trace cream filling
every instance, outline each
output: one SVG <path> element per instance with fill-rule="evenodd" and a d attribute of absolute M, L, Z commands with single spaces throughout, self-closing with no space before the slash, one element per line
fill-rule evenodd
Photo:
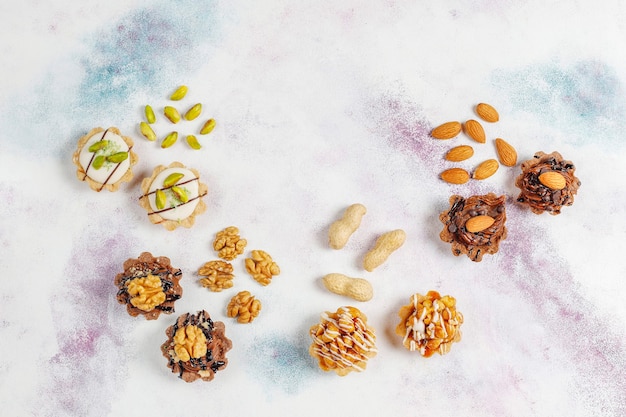
<path fill-rule="evenodd" d="M 168 168 L 158 174 L 150 186 L 148 197 L 150 206 L 153 211 L 158 213 L 163 218 L 169 220 L 179 221 L 188 217 L 194 212 L 199 200 L 198 196 L 199 192 L 199 181 L 192 171 L 185 168 L 178 168 Z M 183 203 L 176 198 L 169 188 L 164 190 L 167 197 L 165 209 L 157 209 L 155 199 L 156 199 L 155 192 L 158 189 L 163 189 L 163 182 L 171 173 L 181 173 L 185 175 L 180 179 L 176 185 L 184 190 L 187 194 L 189 202 Z"/>
<path fill-rule="evenodd" d="M 93 180 L 102 184 L 111 184 L 115 183 L 121 179 L 130 167 L 130 156 L 125 160 L 120 163 L 105 162 L 102 167 L 96 169 L 92 166 L 93 162 L 92 158 L 101 155 L 110 155 L 117 152 L 129 152 L 129 147 L 122 137 L 110 131 L 106 131 L 106 135 L 101 131 L 91 136 L 81 150 L 79 156 L 79 163 L 86 172 L 86 175 Z M 104 148 L 95 152 L 89 152 L 89 147 L 95 143 L 103 139 L 109 141 L 109 144 Z"/>

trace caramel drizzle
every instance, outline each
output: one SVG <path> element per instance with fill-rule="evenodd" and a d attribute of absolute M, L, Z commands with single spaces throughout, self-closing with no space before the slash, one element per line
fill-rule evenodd
<path fill-rule="evenodd" d="M 87 166 L 85 169 L 84 174 L 82 181 L 83 181 L 87 178 L 88 174 L 87 173 L 92 163 L 95 158 L 96 152 L 94 152 L 91 157 Z M 104 132 L 100 139 L 102 141 L 108 132 L 110 130 L 107 128 Z"/>

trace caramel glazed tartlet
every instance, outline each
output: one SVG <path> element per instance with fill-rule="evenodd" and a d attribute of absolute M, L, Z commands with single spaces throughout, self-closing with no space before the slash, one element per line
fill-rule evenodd
<path fill-rule="evenodd" d="M 167 327 L 166 332 L 168 339 L 161 347 L 162 354 L 168 361 L 168 366 L 173 373 L 177 373 L 180 378 L 186 382 L 192 382 L 198 379 L 210 381 L 214 378 L 217 371 L 226 368 L 228 361 L 225 355 L 232 348 L 232 341 L 225 336 L 225 326 L 223 322 L 213 322 L 208 312 L 201 310 L 194 315 L 188 313 L 180 316 L 174 325 Z"/>
<path fill-rule="evenodd" d="M 515 184 L 521 191 L 517 199 L 518 202 L 528 205 L 532 212 L 538 214 L 545 212 L 555 215 L 559 214 L 562 206 L 571 206 L 574 201 L 574 196 L 582 182 L 574 175 L 575 167 L 571 161 L 564 160 L 560 153 L 555 151 L 548 155 L 543 152 L 537 152 L 532 159 L 521 164 L 522 173 L 517 178 Z"/>
<path fill-rule="evenodd" d="M 182 276 L 181 270 L 171 267 L 169 257 L 153 257 L 149 252 L 144 252 L 136 259 L 129 259 L 123 263 L 124 272 L 116 275 L 115 284 L 118 288 L 117 301 L 121 304 L 126 304 L 128 313 L 134 317 L 142 315 L 149 320 L 157 319 L 162 312 L 169 314 L 174 312 L 174 302 L 182 297 L 182 288 L 179 283 Z"/>
<path fill-rule="evenodd" d="M 138 157 L 132 150 L 133 142 L 131 138 L 122 135 L 118 129 L 114 127 L 106 129 L 99 127 L 93 129 L 79 140 L 77 148 L 73 155 L 73 161 L 77 168 L 76 174 L 79 180 L 87 182 L 92 190 L 99 192 L 105 189 L 112 191 L 117 191 L 123 182 L 128 182 L 133 178 L 132 167 L 137 163 Z"/>
<path fill-rule="evenodd" d="M 208 187 L 199 181 L 199 174 L 197 170 L 189 168 L 178 162 L 173 162 L 167 167 L 160 165 L 155 168 L 151 176 L 142 180 L 141 187 L 143 194 L 140 198 L 139 203 L 148 213 L 148 217 L 153 224 L 160 224 L 170 231 L 180 226 L 190 228 L 195 223 L 195 216 L 202 213 L 206 210 L 206 206 L 202 199 L 208 192 Z"/>
<path fill-rule="evenodd" d="M 450 196 L 450 209 L 440 214 L 439 219 L 445 225 L 440 234 L 441 240 L 452 244 L 452 253 L 456 256 L 466 254 L 472 261 L 480 262 L 485 253 L 493 254 L 498 251 L 500 241 L 506 238 L 507 230 L 505 226 L 506 216 L 504 195 L 499 197 L 492 193 L 484 195 L 472 196 L 466 199 L 458 195 Z"/>

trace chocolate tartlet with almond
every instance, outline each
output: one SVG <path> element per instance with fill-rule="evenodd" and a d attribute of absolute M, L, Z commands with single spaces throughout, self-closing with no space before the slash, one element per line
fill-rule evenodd
<path fill-rule="evenodd" d="M 168 361 L 168 367 L 182 379 L 186 382 L 191 382 L 201 379 L 205 381 L 213 380 L 217 372 L 226 368 L 228 361 L 225 355 L 232 347 L 232 341 L 225 336 L 225 326 L 223 322 L 214 322 L 207 311 L 202 310 L 194 314 L 187 313 L 180 316 L 174 325 L 170 326 L 166 329 L 167 340 L 161 347 L 162 354 Z"/>
<path fill-rule="evenodd" d="M 527 205 L 533 213 L 540 214 L 547 212 L 553 215 L 560 214 L 562 206 L 571 206 L 574 201 L 574 196 L 582 182 L 574 175 L 575 167 L 571 161 L 564 160 L 560 153 L 555 151 L 549 154 L 542 152 L 537 152 L 532 159 L 521 164 L 522 173 L 517 178 L 515 184 L 521 191 L 516 201 Z"/>
<path fill-rule="evenodd" d="M 149 320 L 157 319 L 161 313 L 171 314 L 175 311 L 174 302 L 182 297 L 182 288 L 179 283 L 182 276 L 181 270 L 171 266 L 169 258 L 161 256 L 155 258 L 150 252 L 143 252 L 138 258 L 125 261 L 123 265 L 124 272 L 117 275 L 114 282 L 118 288 L 117 301 L 121 304 L 126 304 L 128 313 L 134 317 L 142 315 Z"/>
<path fill-rule="evenodd" d="M 466 254 L 472 261 L 480 262 L 484 254 L 495 254 L 499 249 L 499 242 L 507 237 L 507 231 L 505 224 L 506 218 L 505 201 L 506 197 L 503 195 L 498 197 L 493 192 L 485 195 L 472 196 L 467 199 L 458 195 L 450 196 L 450 208 L 440 214 L 439 219 L 445 225 L 440 234 L 441 240 L 451 244 L 452 253 L 456 256 Z"/>

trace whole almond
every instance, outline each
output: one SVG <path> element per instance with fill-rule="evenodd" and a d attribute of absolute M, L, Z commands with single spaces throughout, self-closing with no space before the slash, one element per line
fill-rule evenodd
<path fill-rule="evenodd" d="M 495 138 L 495 145 L 499 160 L 503 165 L 511 167 L 515 166 L 517 163 L 517 153 L 514 147 L 507 142 L 500 138 Z"/>
<path fill-rule="evenodd" d="M 446 153 L 445 158 L 446 160 L 454 162 L 459 162 L 468 159 L 473 156 L 474 152 L 473 148 L 468 145 L 461 145 L 451 149 Z"/>
<path fill-rule="evenodd" d="M 456 136 L 461 132 L 462 128 L 461 123 L 456 121 L 450 121 L 452 122 L 447 122 L 433 129 L 431 133 L 431 137 L 438 139 L 450 139 Z"/>
<path fill-rule="evenodd" d="M 461 168 L 451 168 L 444 171 L 440 174 L 441 179 L 449 183 L 454 184 L 462 184 L 466 183 L 469 179 L 469 173 L 465 170 Z"/>
<path fill-rule="evenodd" d="M 483 128 L 481 124 L 476 120 L 470 119 L 465 122 L 464 126 L 464 130 L 467 135 L 477 142 L 481 143 L 485 143 L 486 139 L 485 133 Z"/>
<path fill-rule="evenodd" d="M 468 232 L 472 233 L 476 233 L 484 230 L 491 226 L 495 221 L 495 219 L 489 216 L 485 215 L 478 215 L 471 218 L 467 220 L 465 224 L 465 228 Z"/>
<path fill-rule="evenodd" d="M 497 160 L 493 159 L 489 159 L 484 161 L 478 165 L 474 171 L 473 176 L 474 179 L 481 180 L 485 179 L 493 175 L 499 168 L 499 164 Z"/>
<path fill-rule="evenodd" d="M 476 112 L 478 116 L 482 119 L 487 122 L 494 123 L 499 120 L 499 115 L 496 109 L 492 106 L 486 103 L 479 103 L 476 107 Z"/>
<path fill-rule="evenodd" d="M 556 190 L 560 190 L 566 187 L 566 181 L 562 174 L 556 171 L 548 171 L 539 175 L 539 181 L 545 186 L 551 189 Z"/>

